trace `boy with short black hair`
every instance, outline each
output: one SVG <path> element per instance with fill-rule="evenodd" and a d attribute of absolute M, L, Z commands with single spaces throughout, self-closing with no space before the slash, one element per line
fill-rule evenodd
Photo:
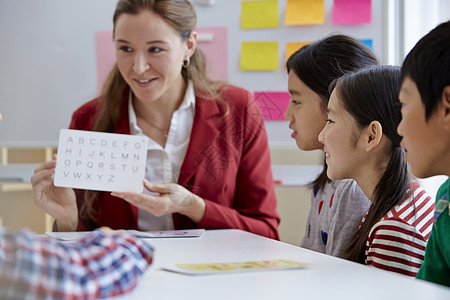
<path fill-rule="evenodd" d="M 445 175 L 450 176 L 450 20 L 439 25 L 419 41 L 407 56 L 403 64 L 401 75 L 402 84 L 399 96 L 402 107 L 402 120 L 398 127 L 398 132 L 403 138 L 401 145 L 406 151 L 405 160 L 410 163 L 413 174 L 421 178 L 437 175 Z M 417 276 L 418 278 L 448 286 L 450 286 L 450 212 L 449 208 L 450 178 L 438 190 L 436 199 L 433 229 L 426 248 L 425 259 Z"/>

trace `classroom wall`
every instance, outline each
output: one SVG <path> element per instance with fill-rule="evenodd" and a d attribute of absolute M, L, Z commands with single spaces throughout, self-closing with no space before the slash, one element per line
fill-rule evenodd
<path fill-rule="evenodd" d="M 56 144 L 59 130 L 68 126 L 73 111 L 83 103 L 97 96 L 96 31 L 112 30 L 112 16 L 117 0 L 38 0 L 16 0 L 14 1 L 0 1 L 0 37 L 4 46 L 0 58 L 0 108 L 4 116 L 4 121 L 0 127 L 0 144 Z M 278 1 L 279 27 L 267 29 L 242 30 L 240 18 L 240 0 L 216 0 L 214 5 L 210 6 L 195 5 L 198 15 L 198 26 L 226 26 L 228 30 L 228 73 L 230 82 L 253 91 L 285 91 L 287 87 L 287 76 L 284 70 L 284 51 L 286 42 L 311 41 L 324 37 L 332 33 L 342 33 L 352 35 L 360 39 L 372 39 L 374 51 L 383 61 L 385 54 L 384 27 L 384 1 L 372 1 L 372 22 L 368 24 L 354 25 L 336 25 L 331 23 L 331 16 L 333 0 L 325 0 L 325 23 L 316 25 L 292 26 L 284 26 L 285 0 Z M 275 71 L 243 71 L 239 68 L 240 46 L 242 41 L 279 41 L 279 68 Z M 266 122 L 270 143 L 293 146 L 289 130 L 285 121 Z"/>

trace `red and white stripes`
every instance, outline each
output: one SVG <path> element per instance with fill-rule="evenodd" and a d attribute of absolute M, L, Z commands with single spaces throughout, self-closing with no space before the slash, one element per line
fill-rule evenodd
<path fill-rule="evenodd" d="M 413 196 L 409 193 L 404 201 L 395 207 L 390 211 L 378 222 L 371 229 L 366 246 L 366 264 L 374 267 L 415 277 L 423 261 L 428 238 L 431 232 L 433 223 L 434 201 L 429 197 L 424 189 L 417 182 L 412 183 Z"/>

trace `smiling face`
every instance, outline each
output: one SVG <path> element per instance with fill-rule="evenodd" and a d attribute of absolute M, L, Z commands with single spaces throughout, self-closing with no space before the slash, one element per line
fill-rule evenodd
<path fill-rule="evenodd" d="M 285 119 L 290 121 L 289 127 L 293 130 L 292 136 L 296 141 L 298 147 L 303 150 L 311 150 L 322 149 L 323 145 L 319 143 L 317 137 L 324 126 L 327 115 L 326 112 L 326 103 L 318 95 L 302 82 L 294 71 L 290 70 L 288 80 L 288 88 L 291 100 L 291 101 L 285 113 Z"/>
<path fill-rule="evenodd" d="M 357 126 L 355 119 L 342 107 L 336 91 L 333 91 L 328 104 L 328 118 L 326 125 L 320 133 L 318 139 L 324 146 L 323 150 L 325 154 L 327 166 L 327 176 L 333 180 L 351 178 L 355 179 L 356 175 L 363 164 L 363 156 L 358 143 L 360 130 Z"/>
<path fill-rule="evenodd" d="M 438 105 L 437 109 L 432 113 L 427 121 L 425 117 L 425 108 L 416 84 L 411 78 L 406 77 L 402 84 L 399 96 L 400 101 L 402 105 L 401 111 L 402 115 L 402 120 L 399 125 L 397 131 L 402 137 L 401 145 L 406 151 L 405 159 L 411 166 L 412 171 L 414 175 L 421 178 L 446 173 L 445 166 L 450 163 L 448 150 L 450 146 L 450 142 L 443 126 L 440 122 L 438 116 L 442 108 L 442 104 Z"/>
<path fill-rule="evenodd" d="M 116 49 L 116 60 L 118 68 L 123 77 L 139 101 L 147 102 L 172 100 L 179 97 L 184 86 L 184 82 L 181 72 L 183 61 L 192 55 L 195 49 L 195 39 L 192 34 L 187 41 L 183 40 L 178 32 L 166 22 L 157 14 L 149 10 L 143 10 L 136 15 L 128 14 L 121 14 L 116 21 L 114 34 Z"/>

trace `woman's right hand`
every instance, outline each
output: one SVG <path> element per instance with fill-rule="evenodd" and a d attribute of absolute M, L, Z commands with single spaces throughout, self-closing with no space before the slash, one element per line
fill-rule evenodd
<path fill-rule="evenodd" d="M 75 193 L 73 189 L 69 188 L 56 187 L 53 182 L 53 174 L 55 173 L 56 161 L 56 154 L 52 161 L 46 162 L 35 169 L 34 174 L 31 178 L 35 201 L 35 204 L 47 213 L 56 219 L 58 231 L 74 231 L 77 229 L 78 221 L 78 212 Z"/>

